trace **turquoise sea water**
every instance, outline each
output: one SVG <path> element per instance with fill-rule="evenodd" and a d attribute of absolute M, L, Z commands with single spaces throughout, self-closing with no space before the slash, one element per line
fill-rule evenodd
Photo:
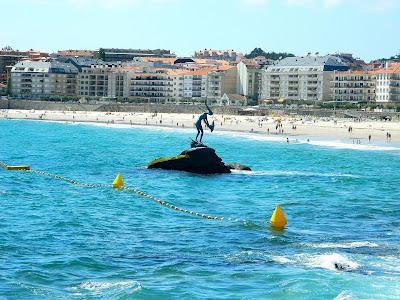
<path fill-rule="evenodd" d="M 241 221 L 217 221 L 205 220 L 183 214 L 131 193 L 116 191 L 110 188 L 86 188 L 25 172 L 0 171 L 0 298 L 15 299 L 309 299 L 400 299 L 400 149 L 393 145 L 371 148 L 365 146 L 358 150 L 351 145 L 317 142 L 313 144 L 295 144 L 269 140 L 259 136 L 220 134 L 206 134 L 205 140 L 227 162 L 237 162 L 251 166 L 253 171 L 227 175 L 203 176 L 179 172 L 145 169 L 146 163 L 159 156 L 174 155 L 187 148 L 194 131 L 179 131 L 145 128 L 114 128 L 90 125 L 0 120 L 0 160 L 13 164 L 29 164 L 34 168 L 90 183 L 111 183 L 117 172 L 121 172 L 127 186 L 135 186 L 152 195 L 181 207 L 212 215 L 235 218 Z M 270 230 L 268 221 L 276 204 L 280 204 L 288 220 L 287 228 L 282 232 Z M 334 263 L 346 266 L 346 271 L 335 270 Z"/>

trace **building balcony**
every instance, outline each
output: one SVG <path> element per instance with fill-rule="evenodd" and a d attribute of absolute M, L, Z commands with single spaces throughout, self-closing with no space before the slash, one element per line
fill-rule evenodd
<path fill-rule="evenodd" d="M 172 85 L 173 84 L 161 82 L 154 83 L 154 82 L 149 84 L 147 83 L 138 83 L 134 82 L 136 83 L 131 83 L 131 86 L 144 87 L 162 87 L 167 86 L 171 87 Z"/>
<path fill-rule="evenodd" d="M 131 80 L 136 81 L 163 81 L 168 80 L 164 77 L 134 77 L 132 78 L 131 79 Z"/>

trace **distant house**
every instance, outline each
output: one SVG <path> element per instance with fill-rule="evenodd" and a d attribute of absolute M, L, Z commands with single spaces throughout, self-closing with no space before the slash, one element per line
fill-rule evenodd
<path fill-rule="evenodd" d="M 275 102 L 270 98 L 260 98 L 262 99 L 258 99 L 258 105 L 262 106 L 266 106 Z"/>
<path fill-rule="evenodd" d="M 237 94 L 228 94 L 224 93 L 224 94 L 219 100 L 218 104 L 221 106 L 246 106 L 247 104 L 247 99 L 245 96 Z"/>

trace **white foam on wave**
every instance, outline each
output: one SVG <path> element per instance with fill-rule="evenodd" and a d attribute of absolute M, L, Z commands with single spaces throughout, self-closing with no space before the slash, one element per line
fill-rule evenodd
<path fill-rule="evenodd" d="M 121 129 L 143 129 L 155 131 L 167 131 L 169 132 L 178 130 L 181 131 L 193 132 L 193 128 L 187 128 L 168 126 L 161 126 L 149 124 L 150 125 L 126 124 L 121 124 L 98 122 L 75 122 L 74 125 L 87 125 L 106 128 Z M 73 123 L 67 122 L 71 125 Z"/>
<path fill-rule="evenodd" d="M 337 173 L 330 173 L 308 172 L 304 171 L 286 170 L 274 170 L 254 171 L 236 170 L 232 170 L 232 173 L 235 174 L 245 175 L 252 176 L 293 176 L 316 177 L 343 177 L 358 178 L 359 176 L 351 174 Z"/>
<path fill-rule="evenodd" d="M 223 129 L 212 134 L 216 135 L 220 135 L 241 138 L 258 141 L 276 142 L 287 143 L 287 138 L 289 138 L 290 144 L 307 144 L 320 147 L 325 147 L 338 149 L 342 149 L 366 151 L 395 151 L 400 152 L 400 147 L 369 144 L 355 144 L 339 140 L 328 140 L 314 139 L 314 137 L 300 136 L 280 136 L 266 135 L 258 133 L 231 131 Z M 159 131 L 177 131 L 175 130 L 190 132 L 195 132 L 193 127 L 187 127 L 161 126 L 153 124 L 145 125 L 138 125 L 107 123 L 88 121 L 90 122 L 77 121 L 77 122 L 57 120 L 28 120 L 30 121 L 53 122 L 63 122 L 72 125 L 89 125 L 110 128 L 124 129 L 133 128 L 138 128 Z"/>
<path fill-rule="evenodd" d="M 378 247 L 380 246 L 378 244 L 366 241 L 358 241 L 360 242 L 355 242 L 335 243 L 320 243 L 304 244 L 308 247 L 315 248 L 328 249 L 332 249 L 336 248 L 340 249 L 344 249 L 361 248 L 367 247 L 371 248 Z"/>
<path fill-rule="evenodd" d="M 353 294 L 351 291 L 342 291 L 341 293 L 334 298 L 334 300 L 350 300 L 357 299 Z"/>
<path fill-rule="evenodd" d="M 339 149 L 361 150 L 362 151 L 400 151 L 400 148 L 396 147 L 389 146 L 371 145 L 358 144 L 346 143 L 342 141 L 324 141 L 316 140 L 314 141 L 310 141 L 309 144 L 317 146 L 334 148 Z"/>
<path fill-rule="evenodd" d="M 248 250 L 226 256 L 226 261 L 233 263 L 268 263 L 273 262 L 278 264 L 291 265 L 300 265 L 312 268 L 321 268 L 334 271 L 338 270 L 337 265 L 343 271 L 350 271 L 358 269 L 360 265 L 346 256 L 338 253 L 316 254 L 298 254 L 290 256 L 270 255 L 260 251 L 255 251 Z"/>
<path fill-rule="evenodd" d="M 332 148 L 341 149 L 358 150 L 365 151 L 400 151 L 400 147 L 388 146 L 377 145 L 371 144 L 354 144 L 350 142 L 346 142 L 341 140 L 326 140 L 314 139 L 314 137 L 300 136 L 279 136 L 263 135 L 259 133 L 230 132 L 228 131 L 220 131 L 215 134 L 222 135 L 227 135 L 235 137 L 258 141 L 263 141 L 278 142 L 287 143 L 287 138 L 289 138 L 289 144 L 307 144 L 315 146 Z"/>
<path fill-rule="evenodd" d="M 359 268 L 359 264 L 356 262 L 351 260 L 346 256 L 341 254 L 335 253 L 329 254 L 322 254 L 318 255 L 302 254 L 296 256 L 296 260 L 306 266 L 322 268 L 330 270 L 337 270 L 335 264 L 342 266 L 347 271 L 354 270 Z"/>
<path fill-rule="evenodd" d="M 91 281 L 83 282 L 77 286 L 73 287 L 72 289 L 76 294 L 81 295 L 86 293 L 95 294 L 102 294 L 111 296 L 113 294 L 119 294 L 121 293 L 130 295 L 140 290 L 141 290 L 141 286 L 139 282 L 130 280 L 124 281 Z"/>
<path fill-rule="evenodd" d="M 225 130 L 221 131 L 218 131 L 214 133 L 217 135 L 228 136 L 232 137 L 243 138 L 251 140 L 260 141 L 265 141 L 282 142 L 286 142 L 286 137 L 280 136 L 267 135 L 263 135 L 259 133 L 254 133 L 238 132 L 232 131 Z"/>

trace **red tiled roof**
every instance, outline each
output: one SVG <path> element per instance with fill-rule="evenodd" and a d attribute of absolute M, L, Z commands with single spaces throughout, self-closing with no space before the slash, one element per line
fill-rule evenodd
<path fill-rule="evenodd" d="M 400 63 L 394 63 L 387 68 L 382 68 L 372 71 L 375 74 L 395 74 L 400 73 Z"/>

